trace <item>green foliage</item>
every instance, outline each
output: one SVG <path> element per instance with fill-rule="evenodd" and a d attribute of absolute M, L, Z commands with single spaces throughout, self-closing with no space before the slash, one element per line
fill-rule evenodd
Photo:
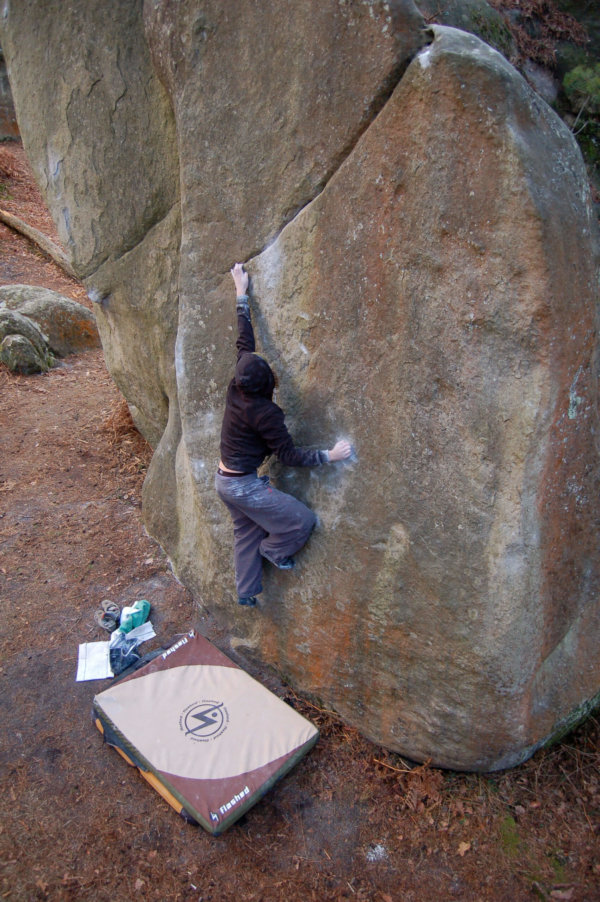
<path fill-rule="evenodd" d="M 590 120 L 585 122 L 581 129 L 576 135 L 576 137 L 581 149 L 585 160 L 592 174 L 600 170 L 600 122 L 597 120 Z"/>
<path fill-rule="evenodd" d="M 566 859 L 563 853 L 559 850 L 552 850 L 546 853 L 546 854 L 554 873 L 555 880 L 558 882 L 564 882 L 566 879 Z"/>
<path fill-rule="evenodd" d="M 563 83 L 565 93 L 573 109 L 577 112 L 584 111 L 589 114 L 600 114 L 600 62 L 592 66 L 578 66 L 566 74 Z"/>
<path fill-rule="evenodd" d="M 571 110 L 576 117 L 572 128 L 587 166 L 590 179 L 594 187 L 596 194 L 600 194 L 600 63 L 588 63 L 575 66 L 563 78 L 563 91 Z"/>
<path fill-rule="evenodd" d="M 509 815 L 502 820 L 499 827 L 500 835 L 500 841 L 503 849 L 507 856 L 513 858 L 517 857 L 520 852 L 521 840 L 516 822 L 513 817 Z"/>

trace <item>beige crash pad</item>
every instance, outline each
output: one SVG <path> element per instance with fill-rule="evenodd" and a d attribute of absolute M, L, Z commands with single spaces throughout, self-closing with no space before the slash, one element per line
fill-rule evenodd
<path fill-rule="evenodd" d="M 180 814 L 196 822 L 215 835 L 224 831 L 261 798 L 270 787 L 297 763 L 317 741 L 318 731 L 312 724 L 250 676 L 204 638 L 192 631 L 172 647 L 95 697 L 94 708 L 96 723 L 108 743 L 117 749 Z"/>

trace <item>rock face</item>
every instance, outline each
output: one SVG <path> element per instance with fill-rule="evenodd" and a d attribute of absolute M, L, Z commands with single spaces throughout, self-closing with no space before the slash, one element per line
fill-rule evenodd
<path fill-rule="evenodd" d="M 155 453 L 143 496 L 147 525 L 169 551 L 178 574 L 228 627 L 234 645 L 278 666 L 295 685 L 334 707 L 368 736 L 412 758 L 456 768 L 487 770 L 513 765 L 586 712 L 600 690 L 598 429 L 597 234 L 583 162 L 571 133 L 500 55 L 474 36 L 440 26 L 425 34 L 412 2 L 265 4 L 153 0 L 143 10 L 124 2 L 73 4 L 39 3 L 34 16 L 11 6 L 1 32 L 23 137 L 74 260 L 98 304 L 98 320 L 109 363 Z M 213 490 L 223 396 L 235 360 L 233 285 L 227 271 L 235 260 L 249 261 L 257 337 L 280 379 L 279 398 L 298 443 L 323 447 L 346 435 L 356 446 L 360 462 L 308 471 L 270 469 L 277 483 L 314 507 L 320 522 L 293 575 L 266 570 L 261 607 L 250 614 L 234 605 L 231 525 Z M 53 99 L 28 90 L 47 64 L 42 34 L 50 37 L 63 83 Z"/>
<path fill-rule="evenodd" d="M 177 277 L 179 232 L 178 174 L 173 117 L 166 95 L 153 69 L 143 32 L 140 4 L 121 0 L 64 3 L 35 0 L 27 4 L 13 4 L 0 15 L 1 42 L 8 66 L 16 112 L 27 153 L 55 219 L 63 246 L 70 252 L 76 270 L 88 283 L 91 296 L 98 301 L 97 318 L 108 366 L 145 435 L 154 443 L 160 439 L 176 396 L 173 353 L 177 321 Z M 55 72 L 48 71 L 48 47 L 53 47 Z"/>
<path fill-rule="evenodd" d="M 19 134 L 11 92 L 6 70 L 6 66 L 1 46 L 0 48 L 0 141 L 17 138 Z"/>

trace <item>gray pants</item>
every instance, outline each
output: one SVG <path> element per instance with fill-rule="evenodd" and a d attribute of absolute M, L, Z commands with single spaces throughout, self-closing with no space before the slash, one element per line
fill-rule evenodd
<path fill-rule="evenodd" d="M 237 594 L 241 597 L 256 595 L 262 591 L 262 557 L 276 563 L 292 555 L 305 545 L 314 527 L 316 520 L 314 513 L 300 501 L 272 487 L 267 476 L 259 477 L 255 474 L 238 477 L 225 477 L 216 474 L 215 485 L 217 493 L 230 512 L 234 528 L 234 557 Z"/>

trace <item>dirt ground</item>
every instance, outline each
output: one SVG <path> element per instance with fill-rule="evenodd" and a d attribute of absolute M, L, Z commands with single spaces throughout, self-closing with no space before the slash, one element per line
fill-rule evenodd
<path fill-rule="evenodd" d="M 322 737 L 314 750 L 237 824 L 219 839 L 183 822 L 103 740 L 91 722 L 91 700 L 108 682 L 75 682 L 78 643 L 108 638 L 94 623 L 93 615 L 101 600 L 109 597 L 122 605 L 142 596 L 150 600 L 157 637 L 141 650 L 169 644 L 193 626 L 220 643 L 206 608 L 176 581 L 160 548 L 144 532 L 140 517 L 141 486 L 151 451 L 128 421 L 124 405 L 98 351 L 67 359 L 46 375 L 22 377 L 0 368 L 0 693 L 1 734 L 0 897 L 12 900 L 234 900 L 416 900 L 566 900 L 588 902 L 600 899 L 600 719 L 597 714 L 559 744 L 512 771 L 489 776 L 465 775 L 414 766 L 370 743 L 329 714 L 300 699 L 272 673 L 253 673 L 320 727 Z M 19 282 L 48 286 L 88 305 L 84 291 L 21 237 L 0 225 L 0 285 Z M 38 194 L 19 144 L 0 145 L 0 205 L 56 239 L 54 228 Z"/>

